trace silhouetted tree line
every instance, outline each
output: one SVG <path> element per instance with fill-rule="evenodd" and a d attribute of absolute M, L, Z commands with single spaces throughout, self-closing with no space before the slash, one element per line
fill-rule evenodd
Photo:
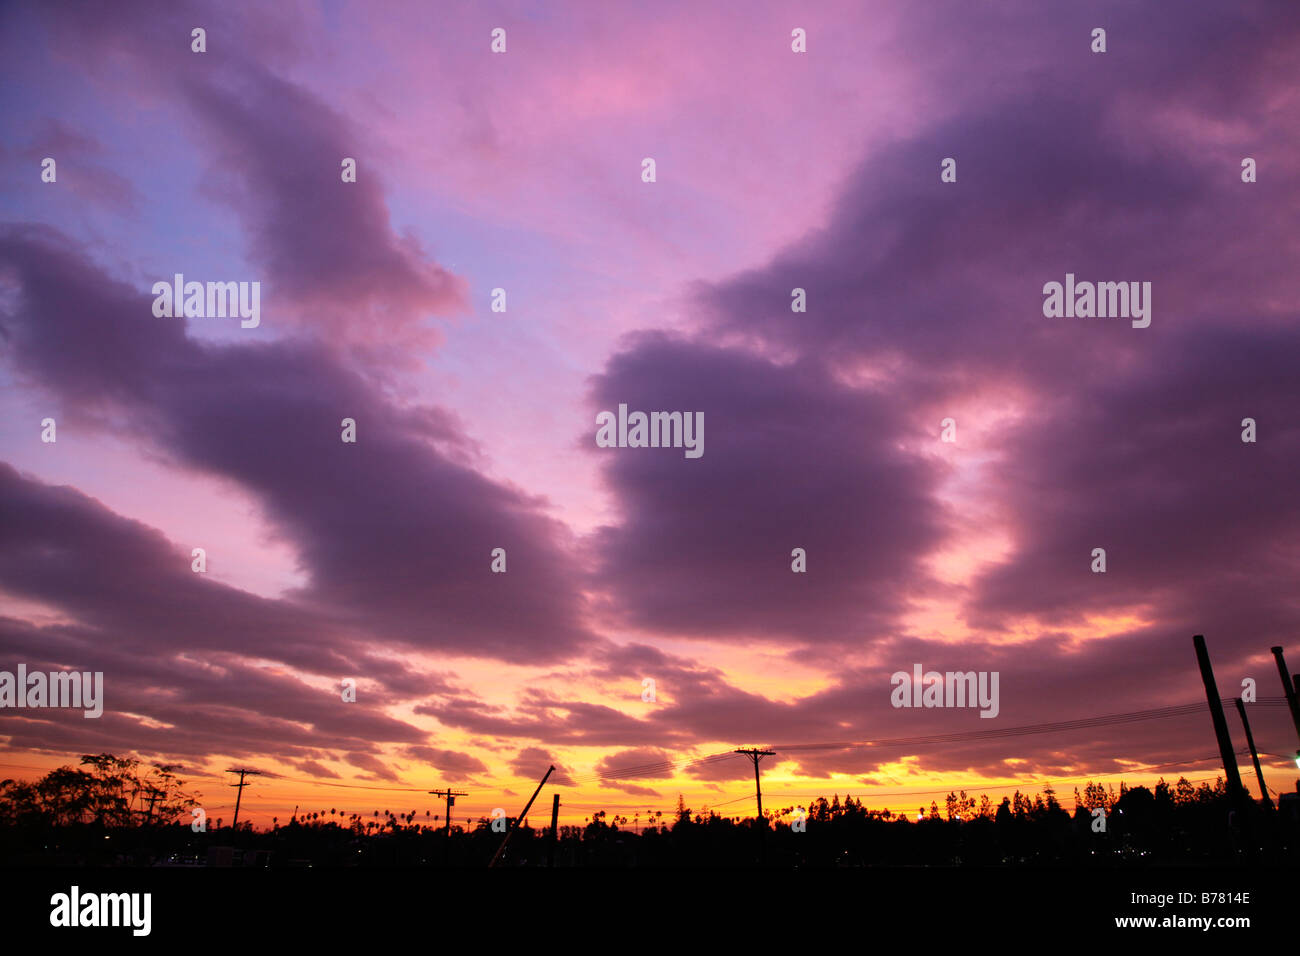
<path fill-rule="evenodd" d="M 612 817 L 598 810 L 580 826 L 561 826 L 554 847 L 547 830 L 523 825 L 514 833 L 501 866 L 545 866 L 553 855 L 556 866 L 829 866 L 1083 863 L 1296 862 L 1300 857 L 1300 828 L 1294 810 L 1268 810 L 1258 803 L 1233 809 L 1222 779 L 1195 787 L 1183 777 L 1171 785 L 1162 780 L 1152 788 L 1090 784 L 1074 791 L 1073 810 L 1064 809 L 1051 787 L 1031 796 L 1018 792 L 996 803 L 958 791 L 913 813 L 869 809 L 852 797 L 818 798 L 805 808 L 788 807 L 767 811 L 763 819 L 727 817 L 707 808 L 693 813 L 679 795 L 676 812 Z M 198 805 L 169 766 L 142 769 L 137 761 L 106 754 L 82 757 L 80 769 L 63 767 L 32 783 L 0 780 L 0 863 L 75 865 L 484 866 L 503 839 L 487 817 L 446 829 L 432 813 L 312 811 L 260 830 L 242 822 L 236 831 L 219 819 L 207 821 L 207 832 L 192 832 L 190 809 Z"/>
<path fill-rule="evenodd" d="M 52 771 L 32 784 L 7 779 L 0 782 L 0 825 L 9 828 L 71 828 L 77 826 L 93 826 L 103 829 L 129 829 L 165 821 L 169 822 L 196 805 L 193 798 L 183 791 L 184 782 L 175 776 L 175 766 L 157 765 L 142 770 L 139 760 L 102 754 L 82 756 L 79 768 L 63 767 Z"/>

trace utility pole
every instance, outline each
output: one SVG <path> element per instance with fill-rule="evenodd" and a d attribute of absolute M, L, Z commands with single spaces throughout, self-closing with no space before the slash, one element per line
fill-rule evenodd
<path fill-rule="evenodd" d="M 451 808 L 454 804 L 454 797 L 468 795 L 468 793 L 446 789 L 445 790 L 429 791 L 429 794 L 445 798 L 446 804 L 446 810 L 444 828 L 449 839 L 450 838 Z"/>
<path fill-rule="evenodd" d="M 756 828 L 758 843 L 758 862 L 761 866 L 764 861 L 764 841 L 763 832 L 765 828 L 765 822 L 762 809 L 759 764 L 761 757 L 775 755 L 774 751 L 749 748 L 747 749 L 736 749 L 735 753 L 747 756 L 753 762 L 755 778 L 757 811 Z"/>
<path fill-rule="evenodd" d="M 1275 646 L 1270 649 L 1276 662 L 1283 689 L 1298 737 L 1300 737 L 1300 703 L 1297 698 L 1297 691 L 1289 674 L 1283 655 L 1283 647 Z"/>
<path fill-rule="evenodd" d="M 242 790 L 245 786 L 251 785 L 244 782 L 245 775 L 261 775 L 260 771 L 248 769 L 229 769 L 225 772 L 232 773 L 238 773 L 240 776 L 240 783 L 229 785 L 237 788 L 237 797 L 232 826 L 233 831 L 237 836 L 237 824 Z"/>
<path fill-rule="evenodd" d="M 147 822 L 152 824 L 152 820 L 154 804 L 160 796 L 164 795 L 165 791 L 153 787 L 147 788 L 150 795 L 149 805 L 146 816 Z"/>
<path fill-rule="evenodd" d="M 1246 795 L 1240 779 L 1235 756 L 1205 641 L 1204 635 L 1193 635 L 1194 647 L 1203 682 L 1224 768 L 1229 798 L 1234 806 L 1240 806 Z"/>
<path fill-rule="evenodd" d="M 1242 698 L 1238 697 L 1235 701 L 1236 707 L 1243 725 L 1246 737 L 1263 802 L 1272 809 L 1272 804 L 1264 780 L 1261 767 Z"/>
<path fill-rule="evenodd" d="M 451 809 L 454 804 L 454 798 L 458 796 L 469 795 L 465 792 L 453 791 L 449 788 L 439 791 L 428 791 L 432 795 L 444 797 L 446 802 L 446 807 L 444 827 L 445 834 L 444 847 L 444 866 L 449 865 L 450 855 L 450 841 Z"/>
<path fill-rule="evenodd" d="M 555 768 L 551 765 L 521 813 L 507 832 L 501 843 L 489 864 L 489 868 L 494 867 L 501 856 L 508 842 L 520 823 L 526 816 L 533 803 L 547 780 Z"/>
<path fill-rule="evenodd" d="M 560 798 L 558 792 L 553 795 L 553 801 L 551 819 L 551 838 L 549 852 L 548 866 L 553 868 L 555 864 L 555 856 L 557 844 L 558 832 L 558 812 L 560 804 Z"/>
<path fill-rule="evenodd" d="M 763 756 L 775 755 L 775 751 L 765 750 L 760 750 L 756 748 L 738 749 L 734 753 L 745 755 L 751 759 L 754 766 L 758 820 L 761 827 L 763 820 L 763 815 L 761 797 L 761 789 L 759 769 L 759 762 Z"/>

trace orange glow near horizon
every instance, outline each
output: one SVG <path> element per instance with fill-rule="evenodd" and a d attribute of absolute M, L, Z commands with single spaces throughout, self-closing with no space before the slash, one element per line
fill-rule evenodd
<path fill-rule="evenodd" d="M 444 801 L 425 791 L 443 787 L 470 792 L 457 798 L 452 815 L 454 826 L 476 825 L 499 807 L 512 817 L 521 811 L 538 782 L 503 775 L 482 785 L 451 781 L 418 771 L 407 773 L 400 784 L 369 784 L 360 779 L 300 784 L 301 774 L 285 766 L 286 779 L 248 777 L 239 817 L 259 829 L 270 829 L 274 817 L 282 827 L 296 811 L 300 819 L 314 812 L 345 825 L 350 814 L 361 813 L 362 822 L 383 821 L 385 810 L 401 817 L 415 810 L 415 824 L 441 825 Z M 852 796 L 870 810 L 888 810 L 914 818 L 918 808 L 935 803 L 943 814 L 946 794 L 963 791 L 975 799 L 987 793 L 994 806 L 1017 790 L 1031 798 L 1051 785 L 1061 806 L 1073 813 L 1073 791 L 1089 782 L 1150 788 L 1162 778 L 1172 785 L 1182 775 L 1195 785 L 1212 781 L 1223 772 L 1216 760 L 1155 772 L 1093 774 L 1077 773 L 1060 779 L 1031 774 L 982 778 L 965 775 L 958 782 L 922 768 L 912 756 L 885 765 L 874 776 L 891 776 L 888 785 L 864 785 L 859 778 L 841 774 L 820 778 L 797 776 L 782 770 L 782 762 L 764 766 L 762 779 L 764 807 L 769 813 L 791 807 L 807 807 L 819 797 Z M 662 811 L 661 822 L 670 822 L 680 793 L 693 815 L 710 810 L 723 817 L 754 817 L 753 774 L 714 789 L 681 774 L 652 782 L 660 797 L 635 797 L 590 783 L 579 788 L 546 786 L 529 811 L 529 824 L 536 829 L 549 823 L 551 793 L 561 794 L 560 826 L 581 826 L 600 810 L 607 810 L 607 824 L 617 815 L 628 817 L 628 829 L 637 813 L 644 828 L 648 812 Z M 199 792 L 211 826 L 229 825 L 234 814 L 234 775 L 207 770 L 180 774 L 189 793 Z M 18 752 L 14 762 L 0 762 L 0 777 L 31 781 L 60 766 L 76 766 L 77 760 Z M 1277 759 L 1264 765 L 1267 777 L 1282 777 L 1295 767 Z M 257 768 L 274 773 L 275 761 L 257 761 Z"/>

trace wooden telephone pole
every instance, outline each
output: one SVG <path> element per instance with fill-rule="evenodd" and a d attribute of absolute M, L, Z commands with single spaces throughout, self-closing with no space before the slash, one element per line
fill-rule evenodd
<path fill-rule="evenodd" d="M 1241 782 L 1234 752 L 1205 641 L 1204 635 L 1193 635 L 1194 647 L 1199 667 L 1224 768 L 1229 798 L 1234 807 L 1239 807 L 1244 799 L 1248 799 Z"/>
<path fill-rule="evenodd" d="M 229 785 L 237 788 L 237 794 L 236 805 L 234 813 L 234 819 L 232 823 L 232 830 L 237 836 L 237 824 L 242 793 L 242 789 L 250 784 L 245 783 L 244 779 L 246 775 L 261 775 L 260 771 L 248 769 L 229 769 L 225 772 L 232 773 L 236 773 L 240 775 L 240 783 Z"/>
<path fill-rule="evenodd" d="M 1272 808 L 1272 803 L 1267 791 L 1253 737 L 1248 720 L 1244 703 L 1241 697 L 1237 697 L 1235 702 L 1245 733 L 1262 799 L 1265 804 Z"/>
<path fill-rule="evenodd" d="M 454 804 L 454 797 L 459 796 L 469 795 L 465 792 L 455 791 L 448 789 L 443 790 L 429 791 L 429 794 L 445 798 L 446 804 L 446 808 L 444 828 L 449 839 L 450 837 L 451 809 Z"/>
<path fill-rule="evenodd" d="M 1283 689 L 1298 737 L 1300 737 L 1300 702 L 1298 702 L 1296 686 L 1288 672 L 1283 655 L 1283 647 L 1275 646 L 1270 649 L 1276 662 Z"/>
<path fill-rule="evenodd" d="M 734 753 L 745 755 L 752 760 L 754 767 L 756 790 L 757 813 L 760 827 L 763 821 L 763 815 L 761 799 L 761 787 L 759 769 L 759 762 L 763 756 L 775 755 L 775 751 L 765 750 L 760 750 L 756 748 L 738 749 Z"/>
<path fill-rule="evenodd" d="M 504 851 L 509 840 L 521 822 L 525 819 L 530 808 L 549 777 L 555 768 L 551 765 L 521 813 L 507 832 L 501 843 L 489 864 L 489 868 L 494 867 Z"/>
<path fill-rule="evenodd" d="M 766 828 L 762 808 L 759 763 L 764 756 L 776 755 L 774 751 L 751 748 L 736 749 L 735 753 L 747 756 L 753 763 L 754 767 L 757 809 L 756 830 L 758 842 L 758 861 L 761 866 L 764 861 L 764 839 L 763 832 Z"/>
<path fill-rule="evenodd" d="M 558 812 L 560 804 L 560 798 L 558 793 L 553 794 L 553 800 L 551 820 L 551 834 L 548 858 L 548 866 L 553 868 L 555 864 L 555 856 L 558 838 Z"/>
<path fill-rule="evenodd" d="M 450 863 L 450 842 L 451 810 L 456 796 L 469 795 L 464 792 L 454 791 L 448 789 L 428 792 L 433 795 L 445 798 L 445 815 L 444 830 L 445 834 L 444 847 L 444 867 Z"/>

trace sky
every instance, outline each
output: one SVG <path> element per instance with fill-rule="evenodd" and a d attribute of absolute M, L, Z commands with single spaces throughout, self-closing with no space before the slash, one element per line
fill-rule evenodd
<path fill-rule="evenodd" d="M 907 811 L 958 789 L 994 795 L 1051 786 L 1066 800 L 1087 781 L 1211 780 L 1221 769 L 1208 713 L 936 744 L 914 740 L 1205 703 L 1190 637 L 1206 634 L 1222 697 L 1258 684 L 1251 719 L 1270 788 L 1295 788 L 1294 735 L 1269 647 L 1283 644 L 1300 670 L 1297 358 L 1300 17 L 1288 1 L 993 3 L 284 3 L 268 9 L 136 0 L 114 5 L 12 2 L 0 12 L 0 669 L 102 671 L 103 717 L 67 710 L 0 710 L 0 776 L 24 777 L 104 751 L 178 765 L 212 817 L 230 816 L 229 766 L 262 769 L 240 812 L 258 824 L 321 808 L 442 810 L 428 789 L 458 788 L 457 819 L 518 810 L 551 764 L 566 821 L 687 806 L 753 813 L 752 766 L 744 757 L 698 758 L 763 745 L 765 806 L 783 808 L 832 792 Z M 597 415 L 619 408 L 703 415 L 704 452 L 598 445 Z M 894 707 L 891 674 L 923 670 L 998 674 L 998 710 Z M 259 282 L 261 319 L 155 315 L 154 282 Z M 1149 322 L 1045 314 L 1046 283 L 1149 282 Z"/>

